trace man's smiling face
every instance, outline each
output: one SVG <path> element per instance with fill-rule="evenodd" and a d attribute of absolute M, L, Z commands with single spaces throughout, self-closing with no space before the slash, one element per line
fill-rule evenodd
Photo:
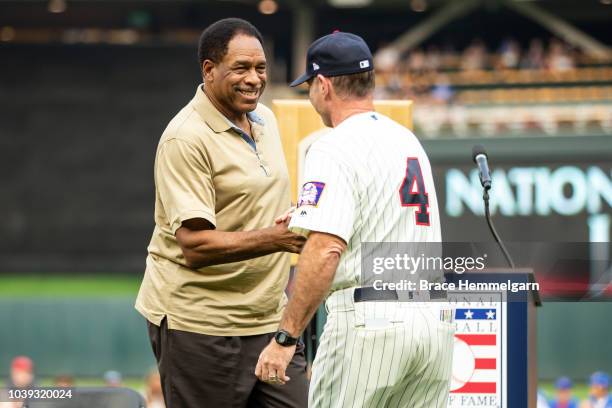
<path fill-rule="evenodd" d="M 265 87 L 267 78 L 266 69 L 266 58 L 261 44 L 257 38 L 238 33 L 228 44 L 227 51 L 221 62 L 215 63 L 209 73 L 210 77 L 206 82 L 206 89 L 211 92 L 213 97 L 225 113 L 231 116 L 238 116 L 254 110 Z"/>

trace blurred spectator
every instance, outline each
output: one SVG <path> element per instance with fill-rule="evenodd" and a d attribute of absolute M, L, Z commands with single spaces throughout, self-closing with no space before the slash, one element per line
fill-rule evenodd
<path fill-rule="evenodd" d="M 550 408 L 578 408 L 579 404 L 578 400 L 572 396 L 572 389 L 573 385 L 571 380 L 567 377 L 561 377 L 555 382 L 555 386 L 556 392 L 555 398 L 551 399 L 549 403 Z"/>
<path fill-rule="evenodd" d="M 122 387 L 122 374 L 117 371 L 112 370 L 104 373 L 104 376 L 103 376 L 105 384 L 108 387 Z"/>
<path fill-rule="evenodd" d="M 69 388 L 74 387 L 74 380 L 72 376 L 68 375 L 59 375 L 54 378 L 54 382 L 53 383 L 55 387 L 64 387 Z"/>
<path fill-rule="evenodd" d="M 548 68 L 552 71 L 563 72 L 574 68 L 574 62 L 568 51 L 564 45 L 560 41 L 556 39 L 552 39 L 550 43 L 548 52 L 547 61 Z"/>
<path fill-rule="evenodd" d="M 461 65 L 461 69 L 468 71 L 483 70 L 486 66 L 486 48 L 483 42 L 479 39 L 475 39 L 468 48 L 467 47 L 463 54 Z"/>
<path fill-rule="evenodd" d="M 10 377 L 6 388 L 23 389 L 28 389 L 35 386 L 34 378 L 34 366 L 33 361 L 29 357 L 23 356 L 17 356 L 12 361 L 10 371 Z"/>
<path fill-rule="evenodd" d="M 528 50 L 523 59 L 521 63 L 521 68 L 528 69 L 534 69 L 536 70 L 545 68 L 544 47 L 542 41 L 537 38 L 531 40 Z"/>
<path fill-rule="evenodd" d="M 375 54 L 374 59 L 374 65 L 376 69 L 382 72 L 390 72 L 396 69 L 400 59 L 400 55 L 398 51 L 394 48 L 389 46 L 381 46 Z"/>
<path fill-rule="evenodd" d="M 162 390 L 161 382 L 159 373 L 156 368 L 148 374 L 145 380 L 145 394 L 146 406 L 149 408 L 165 408 L 165 405 Z"/>
<path fill-rule="evenodd" d="M 603 372 L 596 372 L 591 375 L 589 383 L 590 386 L 588 399 L 581 404 L 581 408 L 612 408 L 612 397 L 609 392 L 610 378 L 608 374 Z"/>
<path fill-rule="evenodd" d="M 441 56 L 439 69 L 448 67 L 455 66 L 457 53 L 451 43 L 447 43 L 441 47 L 441 51 L 440 58 Z"/>
<path fill-rule="evenodd" d="M 453 91 L 449 80 L 446 75 L 437 75 L 436 82 L 431 91 L 432 102 L 436 104 L 446 104 L 450 103 L 453 96 Z"/>
<path fill-rule="evenodd" d="M 419 49 L 416 49 L 410 53 L 408 61 L 408 66 L 410 71 L 414 73 L 422 73 L 427 70 L 426 57 L 423 51 Z"/>
<path fill-rule="evenodd" d="M 382 44 L 379 48 L 374 57 L 374 65 L 381 78 L 384 78 L 385 87 L 377 87 L 375 90 L 375 97 L 378 99 L 392 99 L 402 95 L 402 85 L 400 71 L 400 62 L 401 58 L 400 54 L 395 48 Z"/>
<path fill-rule="evenodd" d="M 519 44 L 513 39 L 507 39 L 502 42 L 499 51 L 499 57 L 498 64 L 500 68 L 505 69 L 513 69 L 518 68 L 520 60 L 521 55 L 520 54 L 521 52 Z"/>
<path fill-rule="evenodd" d="M 427 50 L 425 57 L 425 65 L 428 70 L 433 71 L 438 71 L 441 67 L 443 58 L 437 46 L 430 46 Z"/>
<path fill-rule="evenodd" d="M 550 408 L 550 407 L 546 398 L 540 389 L 539 391 L 538 389 L 537 396 L 537 401 L 536 408 Z"/>

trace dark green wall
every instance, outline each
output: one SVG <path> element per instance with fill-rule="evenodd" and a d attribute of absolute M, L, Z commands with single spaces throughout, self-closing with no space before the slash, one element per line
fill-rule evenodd
<path fill-rule="evenodd" d="M 425 139 L 421 140 L 433 166 L 447 164 L 459 165 L 464 164 L 472 164 L 472 147 L 476 144 L 482 144 L 486 147 L 490 163 L 493 167 L 499 161 L 506 163 L 529 162 L 536 164 L 553 161 L 581 161 L 594 162 L 602 160 L 609 162 L 612 157 L 612 137 L 606 136 L 593 136 L 583 135 L 574 137 L 556 137 L 540 136 L 534 137 L 526 136 L 507 138 L 463 138 L 441 139 Z"/>
<path fill-rule="evenodd" d="M 543 307 L 538 309 L 538 334 L 537 338 L 538 364 L 538 373 L 540 379 L 553 379 L 562 375 L 567 375 L 578 381 L 585 381 L 591 373 L 597 370 L 612 371 L 612 303 L 569 302 L 545 303 Z"/>

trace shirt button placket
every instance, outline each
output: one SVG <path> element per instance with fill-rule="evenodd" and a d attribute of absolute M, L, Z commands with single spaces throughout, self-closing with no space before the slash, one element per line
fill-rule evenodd
<path fill-rule="evenodd" d="M 257 156 L 260 166 L 264 173 L 267 177 L 271 176 L 271 172 L 267 165 L 267 164 L 264 158 L 263 151 L 261 150 L 261 146 L 262 132 L 257 126 L 253 126 L 253 132 L 254 138 L 256 142 L 256 148 L 255 152 Z"/>

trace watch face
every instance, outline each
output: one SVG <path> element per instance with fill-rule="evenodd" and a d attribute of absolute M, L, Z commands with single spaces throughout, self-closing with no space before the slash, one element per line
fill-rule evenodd
<path fill-rule="evenodd" d="M 279 345 L 284 346 L 289 346 L 294 345 L 297 341 L 298 340 L 292 338 L 287 332 L 284 331 L 280 331 L 276 333 L 275 338 L 276 341 Z"/>

